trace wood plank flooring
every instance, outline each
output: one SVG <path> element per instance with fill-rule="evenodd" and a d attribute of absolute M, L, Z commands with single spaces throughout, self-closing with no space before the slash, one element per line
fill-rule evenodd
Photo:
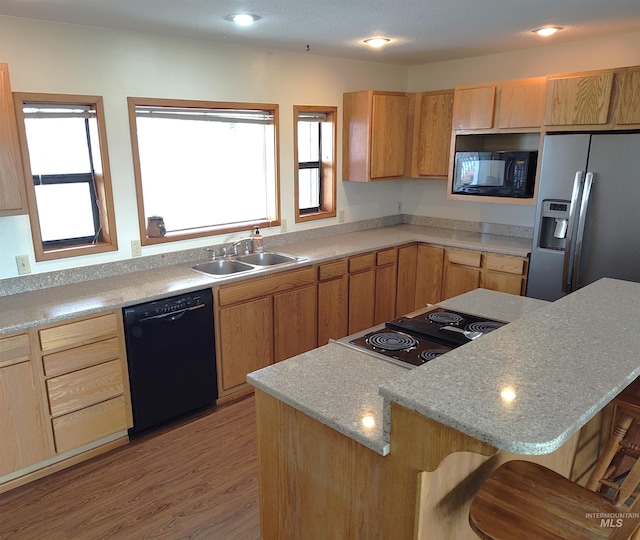
<path fill-rule="evenodd" d="M 145 435 L 109 453 L 0 495 L 0 539 L 92 540 L 100 538 L 135 539 L 151 538 L 166 539 L 246 540 L 259 539 L 259 523 L 255 413 L 255 399 L 251 397 L 201 413 L 196 417 Z"/>

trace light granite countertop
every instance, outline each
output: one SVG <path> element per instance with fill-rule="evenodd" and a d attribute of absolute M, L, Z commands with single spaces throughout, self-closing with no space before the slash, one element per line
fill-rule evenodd
<path fill-rule="evenodd" d="M 249 374 L 248 382 L 385 456 L 390 450 L 389 403 L 394 402 L 505 451 L 523 455 L 550 454 L 565 442 L 640 374 L 640 335 L 636 328 L 640 313 L 640 284 L 610 279 L 603 279 L 552 303 L 478 289 L 439 304 L 446 307 L 511 322 L 505 326 L 415 369 L 406 370 L 357 350 L 342 351 L 334 344 Z M 376 421 L 373 428 L 363 427 L 362 416 L 370 416 Z"/>
<path fill-rule="evenodd" d="M 383 397 L 503 450 L 518 454 L 533 455 L 550 453 L 562 445 L 640 374 L 640 333 L 636 330 L 640 315 L 640 284 L 610 279 L 602 279 L 559 300 L 531 312 L 480 339 L 449 352 L 437 361 L 428 363 L 381 386 L 379 391 Z"/>
<path fill-rule="evenodd" d="M 397 380 L 411 379 L 421 368 L 410 370 L 339 343 L 330 343 L 328 345 L 249 374 L 247 381 L 256 387 L 385 456 L 389 451 L 389 421 L 384 398 L 378 391 L 381 386 Z M 505 321 L 513 321 L 548 304 L 543 301 L 481 289 L 476 289 L 437 305 Z M 451 352 L 437 360 L 445 365 Z"/>
<path fill-rule="evenodd" d="M 225 283 L 247 279 L 270 273 L 281 272 L 294 268 L 415 241 L 527 257 L 531 244 L 530 239 L 415 225 L 396 225 L 315 239 L 309 242 L 301 242 L 279 245 L 274 249 L 304 258 L 304 261 L 247 273 L 228 276 L 222 279 L 196 272 L 188 268 L 187 264 L 157 268 L 26 292 L 0 297 L 0 335 L 24 330 L 33 326 L 48 324 L 63 320 L 159 299 Z"/>

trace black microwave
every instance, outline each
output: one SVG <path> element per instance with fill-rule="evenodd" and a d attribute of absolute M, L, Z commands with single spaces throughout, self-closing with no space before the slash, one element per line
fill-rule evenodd
<path fill-rule="evenodd" d="M 455 153 L 452 187 L 452 193 L 456 194 L 524 198 L 533 198 L 534 184 L 538 151 L 481 151 L 477 152 L 461 151 Z"/>

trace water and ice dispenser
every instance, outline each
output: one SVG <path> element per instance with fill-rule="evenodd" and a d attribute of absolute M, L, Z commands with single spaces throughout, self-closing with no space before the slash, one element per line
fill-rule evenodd
<path fill-rule="evenodd" d="M 570 201 L 550 199 L 548 200 L 543 200 L 541 211 L 541 223 L 539 241 L 539 248 L 564 251 L 566 243 L 566 238 L 569 216 Z"/>

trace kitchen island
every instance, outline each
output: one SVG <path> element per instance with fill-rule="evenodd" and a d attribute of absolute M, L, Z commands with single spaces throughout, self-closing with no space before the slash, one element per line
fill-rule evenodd
<path fill-rule="evenodd" d="M 608 427 L 609 401 L 640 374 L 640 337 L 631 327 L 640 315 L 640 284 L 604 279 L 551 304 L 479 289 L 443 303 L 448 308 L 513 322 L 414 370 L 407 370 L 335 343 L 251 374 L 248 379 L 256 388 L 260 468 L 262 538 L 475 538 L 467 523 L 468 504 L 483 481 L 503 461 L 520 457 L 543 464 L 575 480 L 582 480 L 594 461 Z"/>

